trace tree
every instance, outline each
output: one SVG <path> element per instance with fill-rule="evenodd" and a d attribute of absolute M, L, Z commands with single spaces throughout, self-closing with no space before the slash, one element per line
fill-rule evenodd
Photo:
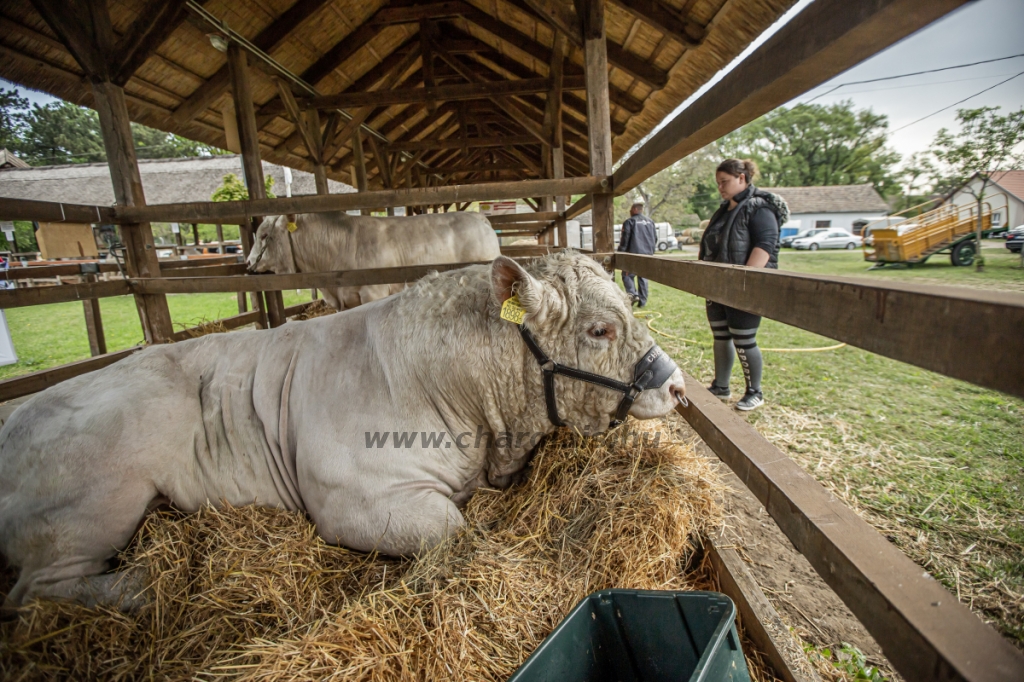
<path fill-rule="evenodd" d="M 799 104 L 790 108 L 780 107 L 723 138 L 719 143 L 725 155 L 740 158 L 750 158 L 757 161 L 765 186 L 814 186 L 871 183 L 882 196 L 890 196 L 898 192 L 899 186 L 894 169 L 900 158 L 899 154 L 886 148 L 888 125 L 887 117 L 869 110 L 854 111 L 852 100 L 832 105 Z"/>
<path fill-rule="evenodd" d="M 215 190 L 211 196 L 211 200 L 216 202 L 231 201 L 240 201 L 249 199 L 248 191 L 245 185 L 237 175 L 233 173 L 228 173 L 223 178 L 222 185 Z M 265 185 L 266 193 L 268 198 L 276 198 L 271 189 L 275 181 L 272 176 L 265 177 Z"/>
<path fill-rule="evenodd" d="M 60 100 L 43 106 L 36 104 L 26 117 L 23 133 L 17 146 L 19 153 L 25 161 L 33 165 L 45 165 L 99 162 L 104 161 L 106 157 L 97 115 L 94 111 Z"/>
<path fill-rule="evenodd" d="M 657 222 L 667 222 L 679 226 L 687 217 L 695 212 L 692 201 L 696 194 L 705 191 L 707 184 L 714 188 L 714 174 L 719 155 L 716 145 L 712 144 L 684 158 L 646 180 L 616 203 L 616 220 L 622 223 L 628 216 L 629 208 L 635 200 L 642 199 L 645 203 L 648 217 Z M 718 207 L 716 190 L 714 208 Z"/>
<path fill-rule="evenodd" d="M 19 96 L 16 88 L 9 91 L 0 88 L 0 148 L 8 148 L 14 151 L 17 147 L 21 137 L 25 116 L 28 109 L 28 99 Z"/>
<path fill-rule="evenodd" d="M 35 105 L 29 110 L 27 100 L 19 96 L 16 90 L 0 90 L 0 147 L 8 147 L 31 165 L 102 162 L 106 157 L 98 116 L 94 111 L 64 101 L 54 102 L 43 106 Z M 138 158 L 175 158 L 229 153 L 214 147 L 134 123 L 131 127 Z"/>
<path fill-rule="evenodd" d="M 1001 117 L 997 112 L 1001 107 L 983 107 L 976 109 L 960 109 L 956 114 L 961 129 L 955 135 L 945 128 L 938 131 L 930 151 L 940 165 L 935 178 L 937 190 L 961 189 L 976 199 L 978 218 L 976 236 L 978 251 L 976 266 L 978 271 L 983 270 L 984 262 L 980 249 L 983 225 L 982 210 L 985 194 L 994 173 L 1015 168 L 1024 161 L 1024 108 Z M 971 185 L 975 177 L 980 181 L 980 186 Z"/>
<path fill-rule="evenodd" d="M 138 158 L 180 158 L 229 154 L 230 152 L 209 145 L 135 123 L 131 123 L 131 128 Z"/>

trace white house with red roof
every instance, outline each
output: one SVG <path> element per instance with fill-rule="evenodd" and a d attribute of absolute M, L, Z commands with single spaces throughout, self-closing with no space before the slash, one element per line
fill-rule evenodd
<path fill-rule="evenodd" d="M 993 173 L 985 190 L 984 201 L 992 206 L 993 213 L 992 227 L 1002 227 L 1013 228 L 1024 224 L 1024 170 L 1012 170 Z M 959 205 L 970 205 L 977 202 L 969 189 L 980 193 L 982 180 L 976 173 L 964 186 L 950 194 L 946 201 Z"/>

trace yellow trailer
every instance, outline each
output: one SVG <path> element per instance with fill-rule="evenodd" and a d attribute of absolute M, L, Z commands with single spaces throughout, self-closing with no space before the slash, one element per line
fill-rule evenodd
<path fill-rule="evenodd" d="M 899 263 L 910 265 L 922 263 L 935 254 L 948 252 L 953 266 L 967 266 L 972 263 L 978 251 L 976 235 L 978 224 L 978 204 L 960 205 L 948 203 L 914 216 L 908 216 L 926 204 L 918 205 L 869 224 L 864 229 L 864 259 L 880 265 Z M 1007 215 L 1005 197 L 1000 197 L 1003 205 L 993 208 L 990 202 L 983 202 L 981 211 L 982 237 L 987 236 L 995 231 L 992 222 L 993 214 Z"/>

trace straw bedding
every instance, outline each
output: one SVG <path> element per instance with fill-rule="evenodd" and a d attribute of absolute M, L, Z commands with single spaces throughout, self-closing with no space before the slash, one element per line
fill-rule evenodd
<path fill-rule="evenodd" d="M 417 559 L 392 559 L 358 553 L 324 543 L 303 514 L 253 507 L 206 509 L 190 516 L 169 512 L 152 514 L 123 558 L 125 567 L 148 574 L 152 603 L 134 616 L 65 603 L 39 602 L 20 610 L 17 620 L 0 625 L 0 677 L 11 680 L 50 678 L 93 679 L 410 679 L 503 680 L 515 670 L 568 611 L 586 594 L 603 588 L 714 589 L 699 539 L 722 523 L 715 469 L 691 448 L 653 433 L 663 422 L 631 422 L 603 438 L 584 438 L 564 430 L 542 443 L 522 482 L 505 491 L 480 490 L 464 510 L 468 525 L 455 539 Z"/>

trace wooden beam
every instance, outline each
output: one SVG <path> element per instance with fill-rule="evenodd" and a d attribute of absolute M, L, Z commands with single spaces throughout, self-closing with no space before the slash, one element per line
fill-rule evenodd
<path fill-rule="evenodd" d="M 110 206 L 99 206 L 19 199 L 0 197 L 0 220 L 10 220 L 48 222 L 108 223 L 113 219 L 114 211 Z"/>
<path fill-rule="evenodd" d="M 550 141 L 551 147 L 562 147 L 562 96 L 564 72 L 564 58 L 565 38 L 560 34 L 555 32 L 554 41 L 549 69 L 552 86 L 548 93 L 543 120 L 543 129 L 545 138 Z"/>
<path fill-rule="evenodd" d="M 676 13 L 676 11 L 657 0 L 608 0 L 616 5 L 629 12 L 642 21 L 659 30 L 665 35 L 686 47 L 691 48 L 699 46 L 705 36 L 705 30 L 695 22 Z"/>
<path fill-rule="evenodd" d="M 608 96 L 608 77 L 603 0 L 580 0 L 578 5 L 581 9 L 585 42 L 585 71 L 587 82 L 588 128 L 589 158 L 591 175 L 606 175 L 611 173 L 612 159 L 610 120 L 610 108 Z M 592 195 L 593 209 L 593 247 L 596 252 L 613 251 L 613 198 L 610 192 Z"/>
<path fill-rule="evenodd" d="M 1020 348 L 1012 340 L 1024 333 L 1024 294 L 937 286 L 880 283 L 876 280 L 805 275 L 706 263 L 670 261 L 660 258 L 627 254 L 615 262 L 625 270 L 715 301 L 832 338 L 900 361 L 989 388 L 1024 398 L 1024 363 L 1014 362 Z"/>
<path fill-rule="evenodd" d="M 57 286 L 24 287 L 10 290 L 0 290 L 0 309 L 9 309 L 55 303 L 130 295 L 133 291 L 125 280 L 113 280 L 108 282 L 89 282 L 78 284 L 65 284 Z"/>
<path fill-rule="evenodd" d="M 512 223 L 544 221 L 551 221 L 560 216 L 555 212 L 531 212 L 527 213 L 508 214 L 502 215 L 486 216 L 492 225 L 503 225 Z"/>
<path fill-rule="evenodd" d="M 432 44 L 438 34 L 436 22 L 425 20 L 419 23 L 420 46 L 422 57 L 422 66 L 424 87 L 427 91 L 434 92 L 436 85 Z M 435 113 L 437 108 L 437 101 L 433 99 L 428 101 L 429 113 Z"/>
<path fill-rule="evenodd" d="M 145 208 L 145 198 L 122 87 L 109 82 L 92 82 L 93 106 L 97 110 L 116 202 L 124 208 Z M 131 277 L 160 277 L 160 268 L 151 227 L 145 220 L 133 225 L 123 225 L 120 231 L 125 250 L 126 268 Z M 165 297 L 136 296 L 136 305 L 147 343 L 160 343 L 166 341 L 174 330 Z"/>
<path fill-rule="evenodd" d="M 535 13 L 553 27 L 566 36 L 577 46 L 583 46 L 581 27 L 581 22 L 579 17 L 570 5 L 557 0 L 523 0 L 524 4 L 531 8 Z"/>
<path fill-rule="evenodd" d="M 99 80 L 109 80 L 107 57 L 111 52 L 104 52 L 98 42 L 101 36 L 95 35 L 96 25 L 90 9 L 101 9 L 97 7 L 90 8 L 87 4 L 57 0 L 31 0 L 32 5 L 57 36 L 87 76 Z M 112 41 L 108 47 L 113 48 Z"/>
<path fill-rule="evenodd" d="M 547 92 L 552 84 L 546 77 L 516 80 L 494 81 L 438 86 L 434 88 L 411 88 L 382 91 L 343 92 L 314 98 L 298 98 L 298 104 L 301 109 L 315 108 L 320 110 L 342 108 L 389 106 L 399 104 L 478 99 L 487 99 L 492 97 Z M 582 77 L 570 76 L 565 79 L 564 88 L 580 90 L 586 88 Z M 284 104 L 275 102 L 261 108 L 262 114 L 281 113 L 286 110 Z"/>
<path fill-rule="evenodd" d="M 545 136 L 541 126 L 534 121 L 522 110 L 521 106 L 508 97 L 498 96 L 491 96 L 491 101 L 506 113 L 522 127 L 542 144 L 551 139 Z M 439 47 L 437 51 L 439 56 L 458 73 L 472 83 L 479 84 L 494 84 L 504 82 L 516 82 L 514 81 L 489 81 L 474 72 L 456 58 Z M 547 79 L 550 88 L 553 84 L 551 78 Z"/>
<path fill-rule="evenodd" d="M 389 25 L 409 23 L 416 23 L 426 20 L 447 17 L 459 16 L 465 7 L 462 2 L 454 1 L 447 1 L 405 6 L 390 7 L 386 5 L 377 12 L 367 23 L 378 25 Z"/>
<path fill-rule="evenodd" d="M 470 7 L 462 13 L 465 18 L 509 45 L 521 50 L 544 63 L 550 63 L 551 50 L 528 35 L 476 8 Z M 644 103 L 632 95 L 613 86 L 610 91 L 610 98 L 618 106 L 634 114 L 642 112 L 644 107 Z M 568 71 L 565 78 L 579 75 L 573 71 Z"/>
<path fill-rule="evenodd" d="M 384 76 L 377 91 L 381 92 L 391 90 L 420 55 L 421 51 L 419 46 L 413 44 L 400 60 L 395 63 Z M 333 157 L 341 143 L 351 138 L 356 129 L 365 123 L 378 108 L 375 106 L 366 106 L 352 112 L 352 116 L 339 133 L 337 137 L 338 146 L 327 150 L 328 156 Z M 325 162 L 330 160 L 325 158 Z"/>
<path fill-rule="evenodd" d="M 300 77 L 305 81 L 315 86 L 357 52 L 367 46 L 386 26 L 373 23 L 374 15 L 343 38 L 308 68 L 304 70 Z"/>
<path fill-rule="evenodd" d="M 388 145 L 389 150 L 394 151 L 402 150 L 407 151 L 426 150 L 507 146 L 537 144 L 536 138 L 529 135 L 477 138 L 412 141 L 406 142 L 399 140 Z"/>
<path fill-rule="evenodd" d="M 303 273 L 272 275 L 257 275 L 197 278 L 169 278 L 138 280 L 132 282 L 133 287 L 145 292 L 180 293 L 256 291 L 277 291 L 308 288 L 327 289 L 342 287 L 411 282 L 435 271 L 441 272 L 465 267 L 474 264 L 487 263 L 483 261 L 479 263 L 452 263 L 317 273 Z"/>
<path fill-rule="evenodd" d="M 266 53 L 270 53 L 306 20 L 312 16 L 330 0 L 298 0 L 276 20 L 251 40 L 253 44 Z M 172 115 L 173 120 L 179 125 L 187 123 L 203 112 L 228 89 L 230 82 L 229 66 L 225 63 L 214 74 L 175 109 Z"/>
<path fill-rule="evenodd" d="M 112 81 L 120 85 L 125 84 L 150 55 L 154 53 L 182 22 L 185 18 L 186 0 L 149 0 L 119 41 L 111 70 Z"/>
<path fill-rule="evenodd" d="M 308 126 L 303 114 L 298 105 L 291 89 L 291 85 L 282 78 L 275 78 L 274 80 L 281 100 L 293 125 L 301 138 L 309 156 L 314 159 L 319 158 L 319 140 L 313 138 L 313 133 Z M 315 134 L 319 139 L 319 128 Z"/>
<path fill-rule="evenodd" d="M 939 0 L 922 4 L 913 0 L 880 0 L 851 2 L 847 0 L 816 0 L 791 20 L 707 92 L 678 115 L 623 163 L 614 176 L 615 193 L 622 194 L 689 154 L 830 79 L 964 4 L 966 0 Z"/>
<path fill-rule="evenodd" d="M 378 144 L 376 139 L 371 136 L 368 140 L 379 173 L 386 189 L 393 189 L 394 186 L 391 171 L 390 162 L 387 151 L 381 151 L 385 148 Z"/>
<path fill-rule="evenodd" d="M 10 400 L 39 392 L 70 378 L 106 367 L 142 349 L 142 345 L 131 348 L 31 373 L 0 381 L 0 402 Z"/>
<path fill-rule="evenodd" d="M 765 507 L 781 529 L 878 642 L 889 661 L 904 678 L 912 682 L 939 680 L 1019 680 L 1024 678 L 1024 656 L 917 565 L 792 460 L 761 436 L 756 429 L 691 377 L 686 377 L 688 406 L 676 408 L 707 444 L 727 464 Z M 617 267 L 622 253 L 614 255 Z M 633 272 L 631 261 L 623 264 Z"/>
<path fill-rule="evenodd" d="M 656 90 L 660 90 L 667 85 L 669 78 L 668 74 L 637 56 L 629 52 L 623 47 L 610 40 L 606 40 L 606 56 L 609 63 L 625 72 Z"/>
<path fill-rule="evenodd" d="M 255 117 L 255 112 L 248 72 L 248 60 L 246 52 L 237 44 L 231 42 L 228 47 L 228 61 L 231 78 L 232 95 L 235 107 L 246 187 L 251 201 L 266 200 L 265 182 L 260 153 Z M 266 311 L 267 322 L 270 327 L 277 327 L 285 322 L 283 315 L 283 300 L 279 294 L 267 296 L 265 302 L 258 294 L 253 297 L 253 311 Z M 255 232 L 258 226 L 259 216 L 253 216 L 240 227 L 247 249 L 252 248 Z M 297 124 L 302 126 L 303 122 L 300 117 Z"/>
<path fill-rule="evenodd" d="M 137 207 L 118 208 L 117 221 L 129 223 L 144 220 L 159 222 L 196 222 L 212 223 L 246 219 L 251 216 L 338 211 L 389 206 L 448 204 L 454 202 L 514 199 L 535 196 L 566 194 L 586 194 L 608 188 L 608 178 L 581 177 L 558 180 L 549 179 L 416 188 L 326 195 L 227 202 L 195 202 Z"/>

